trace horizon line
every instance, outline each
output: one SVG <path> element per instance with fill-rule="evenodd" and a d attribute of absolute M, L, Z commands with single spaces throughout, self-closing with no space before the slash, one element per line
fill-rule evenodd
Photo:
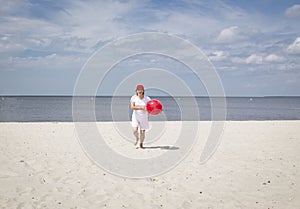
<path fill-rule="evenodd" d="M 223 97 L 225 96 L 218 96 L 198 95 L 189 96 L 183 95 L 177 95 L 173 96 L 165 95 L 149 95 L 147 96 L 160 97 L 200 97 L 207 98 L 211 97 L 218 98 L 227 98 L 229 97 L 234 98 L 232 97 L 241 98 L 258 98 L 283 97 L 300 97 L 300 95 L 266 95 L 262 96 L 256 95 L 230 95 Z M 133 95 L 76 95 L 78 96 L 70 95 L 56 95 L 52 94 L 46 95 L 39 95 L 35 94 L 31 95 L 29 94 L 23 95 L 12 94 L 8 95 L 0 95 L 0 97 L 130 97 Z"/>

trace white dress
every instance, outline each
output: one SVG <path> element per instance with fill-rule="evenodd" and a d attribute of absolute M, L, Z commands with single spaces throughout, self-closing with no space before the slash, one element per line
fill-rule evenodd
<path fill-rule="evenodd" d="M 133 110 L 132 117 L 132 127 L 137 128 L 135 127 L 140 127 L 141 130 L 145 130 L 148 129 L 149 125 L 148 120 L 148 112 L 144 110 Z M 130 101 L 133 102 L 134 102 L 135 106 L 146 106 L 146 105 L 149 100 L 151 100 L 148 96 L 144 96 L 143 100 L 142 98 L 141 100 L 137 95 L 133 95 L 135 96 L 132 96 Z"/>

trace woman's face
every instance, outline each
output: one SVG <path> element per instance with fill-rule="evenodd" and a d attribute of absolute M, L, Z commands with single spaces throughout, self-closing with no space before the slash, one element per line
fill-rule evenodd
<path fill-rule="evenodd" d="M 144 91 L 142 90 L 138 90 L 136 91 L 138 96 L 141 98 L 143 98 L 144 94 Z"/>

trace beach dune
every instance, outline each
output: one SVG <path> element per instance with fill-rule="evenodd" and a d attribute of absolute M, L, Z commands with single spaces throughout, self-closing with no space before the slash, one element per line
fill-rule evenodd
<path fill-rule="evenodd" d="M 0 208 L 150 208 L 229 208 L 263 208 L 294 209 L 300 207 L 300 121 L 226 121 L 221 139 L 216 151 L 206 163 L 200 163 L 200 156 L 212 123 L 200 121 L 198 137 L 192 149 L 180 163 L 172 169 L 159 175 L 136 179 L 117 176 L 98 166 L 86 155 L 80 144 L 74 123 L 47 122 L 37 123 L 0 123 Z M 178 122 L 151 122 L 153 128 L 148 132 L 145 145 L 148 149 L 136 149 L 130 137 L 131 132 L 129 123 L 118 124 L 110 122 L 98 122 L 97 126 L 104 130 L 102 134 L 108 146 L 120 154 L 129 158 L 146 159 L 162 155 L 167 152 L 180 152 L 182 148 L 173 146 L 179 136 L 177 132 L 182 124 Z"/>

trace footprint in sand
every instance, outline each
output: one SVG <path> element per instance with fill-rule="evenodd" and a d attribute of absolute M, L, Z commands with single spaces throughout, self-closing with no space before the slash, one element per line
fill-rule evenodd
<path fill-rule="evenodd" d="M 35 188 L 31 187 L 17 187 L 16 189 L 16 193 L 20 195 L 20 196 L 24 195 L 28 195 L 33 193 L 34 191 L 35 193 Z"/>
<path fill-rule="evenodd" d="M 0 171 L 0 178 L 6 178 L 15 177 L 19 175 L 18 173 L 12 171 L 6 170 L 8 171 Z"/>

